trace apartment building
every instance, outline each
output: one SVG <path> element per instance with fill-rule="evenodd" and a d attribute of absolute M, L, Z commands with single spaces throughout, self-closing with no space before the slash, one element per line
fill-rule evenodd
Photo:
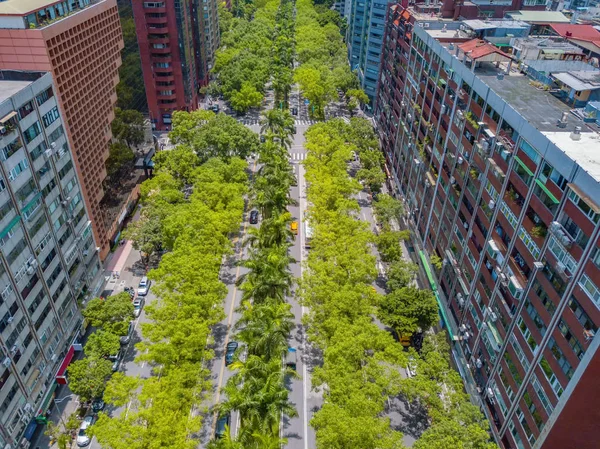
<path fill-rule="evenodd" d="M 389 9 L 382 58 L 382 72 L 375 115 L 387 165 L 397 192 L 404 197 L 416 245 L 426 253 L 444 259 L 432 282 L 439 292 L 440 310 L 452 340 L 452 354 L 467 387 L 490 420 L 492 435 L 503 449 L 597 448 L 599 410 L 593 399 L 598 396 L 600 299 L 600 127 L 539 84 L 513 68 L 518 62 L 489 42 L 462 34 L 460 23 L 417 22 L 411 10 L 395 5 Z M 582 61 L 543 61 L 552 64 L 574 64 Z"/>
<path fill-rule="evenodd" d="M 210 70 L 214 61 L 215 52 L 219 44 L 219 36 L 217 12 L 217 0 L 169 0 L 151 1 L 133 0 L 133 10 L 140 52 L 147 99 L 151 121 L 154 129 L 161 130 L 170 130 L 172 113 L 176 110 L 193 110 L 198 108 L 198 92 L 200 87 L 208 83 Z"/>
<path fill-rule="evenodd" d="M 369 97 L 370 101 L 368 108 L 373 108 L 376 99 L 377 85 L 379 77 L 379 62 L 381 55 L 387 4 L 388 0 L 366 0 L 362 1 L 352 0 L 349 6 L 348 25 L 346 33 L 346 40 L 348 48 L 348 56 L 351 69 L 357 73 L 361 87 Z"/>
<path fill-rule="evenodd" d="M 35 417 L 46 412 L 57 382 L 64 383 L 65 369 L 72 357 L 82 321 L 76 301 L 91 288 L 102 274 L 91 223 L 83 199 L 83 192 L 76 173 L 74 156 L 65 131 L 66 126 L 60 110 L 57 90 L 53 86 L 52 75 L 48 73 L 0 71 L 0 374 L 0 448 L 27 447 L 36 425 Z"/>
<path fill-rule="evenodd" d="M 114 117 L 113 109 L 116 102 L 116 86 L 118 82 L 118 70 L 121 63 L 120 53 L 123 43 L 116 0 L 6 0 L 0 3 L 0 69 L 48 71 L 54 78 L 59 106 L 64 117 L 64 128 L 72 147 L 75 167 L 81 183 L 83 197 L 92 219 L 92 228 L 103 260 L 110 251 L 109 232 L 111 225 L 104 217 L 102 204 L 104 197 L 103 181 L 106 177 L 105 161 L 108 155 L 111 132 L 110 125 Z"/>

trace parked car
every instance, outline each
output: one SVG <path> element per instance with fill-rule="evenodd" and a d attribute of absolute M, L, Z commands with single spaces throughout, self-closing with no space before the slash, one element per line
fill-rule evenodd
<path fill-rule="evenodd" d="M 119 371 L 118 370 L 121 362 L 123 358 L 123 351 L 121 348 L 117 353 L 117 354 L 109 356 L 108 359 L 113 362 L 112 368 L 113 372 Z"/>
<path fill-rule="evenodd" d="M 135 296 L 135 289 L 132 287 L 125 287 L 124 290 L 126 292 L 129 294 L 132 300 Z"/>
<path fill-rule="evenodd" d="M 211 108 L 213 112 L 218 113 L 220 109 L 218 104 L 214 104 Z"/>
<path fill-rule="evenodd" d="M 295 348 L 289 347 L 286 356 L 286 366 L 291 369 L 295 371 L 297 370 L 297 349 Z"/>
<path fill-rule="evenodd" d="M 91 405 L 91 409 L 94 414 L 96 414 L 103 410 L 105 407 L 105 403 L 102 398 L 97 398 L 92 401 Z"/>
<path fill-rule="evenodd" d="M 218 439 L 222 439 L 225 435 L 226 430 L 226 426 L 230 426 L 230 414 L 228 413 L 226 414 L 219 415 L 219 418 L 217 422 L 215 433 L 215 438 Z"/>
<path fill-rule="evenodd" d="M 130 321 L 128 326 L 127 333 L 127 334 L 120 337 L 120 341 L 121 345 L 127 345 L 130 341 L 133 334 L 134 328 L 134 322 Z"/>
<path fill-rule="evenodd" d="M 148 293 L 151 283 L 151 282 L 145 275 L 141 280 L 138 286 L 138 290 L 137 292 L 139 296 L 146 296 Z"/>
<path fill-rule="evenodd" d="M 260 143 L 265 143 L 266 139 L 265 135 L 261 134 L 260 137 Z"/>
<path fill-rule="evenodd" d="M 291 110 L 291 114 L 295 116 L 299 115 L 298 114 L 298 112 L 297 108 L 293 107 Z"/>
<path fill-rule="evenodd" d="M 227 344 L 226 349 L 225 361 L 226 365 L 228 365 L 232 363 L 234 358 L 235 352 L 236 351 L 238 347 L 238 343 L 234 341 L 232 341 Z"/>
<path fill-rule="evenodd" d="M 296 221 L 292 221 L 290 225 L 290 229 L 293 234 L 297 235 L 298 233 L 298 222 Z"/>
<path fill-rule="evenodd" d="M 89 445 L 92 439 L 86 434 L 86 430 L 95 422 L 95 417 L 92 415 L 87 415 L 83 420 L 80 427 L 77 435 L 76 442 L 78 447 L 85 447 Z"/>
<path fill-rule="evenodd" d="M 139 316 L 144 305 L 145 301 L 143 297 L 138 297 L 133 300 L 134 309 L 134 316 L 137 317 Z"/>
<path fill-rule="evenodd" d="M 257 224 L 258 222 L 258 218 L 259 214 L 257 210 L 252 210 L 250 213 L 250 215 L 249 220 L 250 224 Z"/>

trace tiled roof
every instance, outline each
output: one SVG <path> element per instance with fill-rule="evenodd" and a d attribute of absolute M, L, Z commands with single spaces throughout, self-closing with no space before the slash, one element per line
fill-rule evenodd
<path fill-rule="evenodd" d="M 470 52 L 469 55 L 470 58 L 475 60 L 489 55 L 495 53 L 499 54 L 507 58 L 511 59 L 510 55 L 506 54 L 495 46 L 491 44 L 486 41 L 479 39 L 474 39 L 459 45 L 459 48 L 465 53 Z"/>
<path fill-rule="evenodd" d="M 551 28 L 559 35 L 568 39 L 573 39 L 586 41 L 600 44 L 600 32 L 590 25 L 578 24 L 550 24 Z"/>

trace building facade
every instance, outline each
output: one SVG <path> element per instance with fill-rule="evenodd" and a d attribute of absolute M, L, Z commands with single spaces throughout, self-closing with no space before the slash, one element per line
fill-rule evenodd
<path fill-rule="evenodd" d="M 151 1 L 133 0 L 133 10 L 139 46 L 150 117 L 154 129 L 163 130 L 170 130 L 172 112 L 176 110 L 193 110 L 198 108 L 198 93 L 200 86 L 207 85 L 214 58 L 214 54 L 219 44 L 219 36 L 216 0 L 169 0 Z"/>
<path fill-rule="evenodd" d="M 82 323 L 77 301 L 101 273 L 98 253 L 75 167 L 75 159 L 68 141 L 57 95 L 51 74 L 1 71 L 0 77 L 0 374 L 0 447 L 26 447 L 35 427 L 35 417 L 46 411 L 58 377 L 60 382 L 74 349 L 72 343 L 77 340 Z"/>
<path fill-rule="evenodd" d="M 110 245 L 108 231 L 112 223 L 106 223 L 101 205 L 104 195 L 103 181 L 106 177 L 105 162 L 108 156 L 114 106 L 116 102 L 116 86 L 118 82 L 118 70 L 121 63 L 120 53 L 123 43 L 116 0 L 88 0 L 64 1 L 40 0 L 24 2 L 17 0 L 0 1 L 0 69 L 48 71 L 53 75 L 60 109 L 64 117 L 64 129 L 72 145 L 75 168 L 81 182 L 83 197 L 91 216 L 93 229 L 102 259 L 109 253 Z"/>
<path fill-rule="evenodd" d="M 387 0 L 372 0 L 360 1 L 352 0 L 350 4 L 346 37 L 348 49 L 348 56 L 351 69 L 357 73 L 361 87 L 369 97 L 370 101 L 369 107 L 373 108 L 376 96 L 379 74 L 381 51 L 383 39 L 387 4 Z"/>
<path fill-rule="evenodd" d="M 568 106 L 543 89 L 536 89 L 523 74 L 511 72 L 512 58 L 496 47 L 478 39 L 461 39 L 459 24 L 418 23 L 410 11 L 396 6 L 390 8 L 382 57 L 382 73 L 375 116 L 390 175 L 397 193 L 404 198 L 416 245 L 429 255 L 436 255 L 445 261 L 432 282 L 437 290 L 442 316 L 452 339 L 452 353 L 466 385 L 489 418 L 493 437 L 503 449 L 554 449 L 572 447 L 585 449 L 597 447 L 597 424 L 600 412 L 593 402 L 599 390 L 595 379 L 600 367 L 598 327 L 600 320 L 600 173 L 598 126 L 577 119 Z"/>

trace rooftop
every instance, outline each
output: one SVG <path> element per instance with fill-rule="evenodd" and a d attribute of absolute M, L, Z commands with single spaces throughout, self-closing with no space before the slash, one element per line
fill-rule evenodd
<path fill-rule="evenodd" d="M 596 30 L 592 25 L 562 23 L 552 24 L 549 26 L 560 36 L 569 39 L 581 40 L 591 42 L 596 42 L 600 43 L 600 31 Z"/>
<path fill-rule="evenodd" d="M 12 81 L 0 80 L 0 103 L 1 103 L 8 99 L 31 84 L 32 84 L 32 81 Z"/>
<path fill-rule="evenodd" d="M 548 92 L 532 86 L 528 77 L 513 70 L 502 79 L 497 78 L 499 73 L 505 73 L 506 68 L 502 67 L 498 68 L 491 64 L 484 64 L 474 70 L 478 77 L 525 118 L 530 123 L 536 128 L 544 132 L 560 130 L 557 125 L 564 112 L 569 113 L 567 117 L 567 129 L 572 129 L 576 126 L 582 126 L 583 122 L 570 114 L 571 108 Z"/>
<path fill-rule="evenodd" d="M 596 180 L 600 182 L 600 159 L 598 156 L 598 150 L 600 147 L 600 134 L 593 132 L 582 132 L 580 135 L 580 140 L 572 140 L 570 132 L 560 131 L 542 133 L 552 142 L 573 160 L 585 171 Z"/>
<path fill-rule="evenodd" d="M 500 28 L 515 29 L 520 29 L 518 28 L 526 29 L 530 27 L 530 25 L 523 21 L 518 20 L 504 19 L 486 20 L 475 19 L 471 20 L 465 20 L 461 22 L 475 31 Z"/>
<path fill-rule="evenodd" d="M 505 16 L 513 19 L 533 23 L 569 23 L 570 19 L 560 12 L 556 11 L 533 11 L 521 10 L 523 11 L 506 12 Z"/>
<path fill-rule="evenodd" d="M 0 2 L 0 14 L 9 15 L 24 15 L 29 13 L 54 4 L 59 3 L 60 0 L 5 0 Z"/>
<path fill-rule="evenodd" d="M 576 91 L 595 90 L 600 89 L 600 71 L 596 70 L 597 71 L 576 71 L 551 73 L 551 76 L 559 80 Z"/>

